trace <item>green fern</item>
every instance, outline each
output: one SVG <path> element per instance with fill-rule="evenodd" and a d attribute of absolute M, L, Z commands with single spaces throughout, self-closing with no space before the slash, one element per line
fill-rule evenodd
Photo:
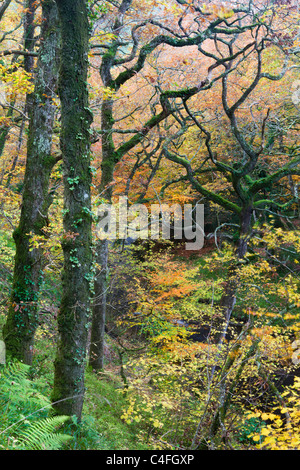
<path fill-rule="evenodd" d="M 56 432 L 57 428 L 69 420 L 69 416 L 55 416 L 53 417 L 47 418 L 39 420 L 31 424 L 27 430 L 22 432 L 18 437 L 19 444 L 27 450 L 55 450 L 59 449 L 73 437 L 66 434 Z"/>
<path fill-rule="evenodd" d="M 50 403 L 47 397 L 42 394 L 35 383 L 28 379 L 28 374 L 30 369 L 29 366 L 16 362 L 12 362 L 0 368 L 0 407 L 1 411 L 0 418 L 0 435 L 3 428 L 11 427 L 13 423 L 23 423 L 25 416 L 30 416 L 34 413 L 34 419 L 46 417 L 49 411 Z"/>
<path fill-rule="evenodd" d="M 28 378 L 28 374 L 30 367 L 18 362 L 11 362 L 0 368 L 0 449 L 13 450 L 54 450 L 59 449 L 73 437 L 57 432 L 57 427 L 65 423 L 70 418 L 66 416 L 48 416 L 52 412 L 51 401 L 39 391 L 38 385 Z"/>

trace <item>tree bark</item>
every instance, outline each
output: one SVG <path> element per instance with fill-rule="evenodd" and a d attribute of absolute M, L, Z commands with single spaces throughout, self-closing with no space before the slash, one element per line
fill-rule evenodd
<path fill-rule="evenodd" d="M 93 307 L 93 311 L 91 331 L 91 339 L 89 363 L 93 370 L 102 370 L 104 367 L 104 351 L 106 312 L 108 265 L 108 239 L 103 240 L 99 239 L 96 244 L 96 262 L 100 267 L 96 273 L 94 288 L 95 297 Z M 101 175 L 101 181 L 98 190 L 107 203 L 111 203 L 112 199 L 112 185 L 115 165 L 115 151 L 112 139 L 113 115 L 113 102 L 110 100 L 103 100 L 101 118 L 102 133 L 102 152 Z M 102 63 L 102 75 L 105 75 L 107 66 Z"/>
<path fill-rule="evenodd" d="M 91 334 L 90 354 L 89 363 L 93 370 L 104 370 L 104 357 L 105 335 L 106 312 L 107 294 L 108 284 L 107 286 L 108 264 L 108 240 L 99 240 L 96 246 L 96 263 L 101 267 L 96 274 L 94 286 L 95 296 L 93 308 L 93 312 Z"/>
<path fill-rule="evenodd" d="M 52 169 L 56 161 L 51 155 L 52 139 L 52 132 L 56 107 L 53 100 L 55 93 L 58 70 L 57 52 L 59 41 L 57 29 L 57 12 L 55 3 L 51 0 L 45 0 L 42 5 L 43 11 L 42 38 L 44 38 L 40 49 L 35 88 L 32 99 L 33 105 L 29 127 L 27 147 L 27 155 L 21 213 L 18 227 L 13 234 L 16 246 L 16 250 L 12 291 L 9 310 L 7 320 L 3 330 L 3 334 L 8 354 L 28 364 L 31 364 L 35 331 L 38 325 L 38 298 L 42 277 L 42 253 L 40 249 L 30 250 L 30 233 L 34 235 L 43 235 L 43 229 L 47 223 L 47 214 L 52 201 L 49 191 L 49 181 Z"/>
<path fill-rule="evenodd" d="M 251 222 L 253 211 L 253 206 L 250 202 L 250 204 L 243 207 L 240 216 L 240 233 L 237 252 L 237 257 L 239 260 L 244 258 L 247 252 L 248 248 L 248 243 L 251 236 L 252 226 L 252 222 Z"/>
<path fill-rule="evenodd" d="M 62 282 L 63 293 L 58 318 L 59 341 L 55 362 L 53 401 L 56 402 L 55 409 L 58 414 L 74 415 L 81 418 L 84 395 L 84 374 L 86 362 L 88 327 L 90 312 L 90 285 L 92 264 L 91 203 L 90 133 L 92 118 L 88 105 L 88 90 L 87 85 L 89 28 L 86 0 L 56 0 L 60 18 L 62 39 L 59 93 L 61 104 L 61 134 L 60 141 L 64 170 L 64 238 L 62 244 L 64 259 Z"/>

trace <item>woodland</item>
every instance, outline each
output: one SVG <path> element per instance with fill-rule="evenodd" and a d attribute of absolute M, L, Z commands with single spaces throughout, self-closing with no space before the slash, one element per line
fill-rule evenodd
<path fill-rule="evenodd" d="M 300 156 L 299 149 L 300 69 L 299 1 L 289 0 L 1 0 L 0 5 L 0 437 L 0 450 L 198 451 L 203 450 L 300 450 Z M 130 222 L 137 220 L 136 207 L 158 208 L 161 231 L 147 238 L 130 236 L 129 230 L 115 238 L 98 236 L 101 209 L 117 203 L 121 197 L 132 210 Z M 163 236 L 164 208 L 175 205 L 191 207 L 191 228 L 197 227 L 196 210 L 204 207 L 203 243 L 201 249 L 187 249 L 190 236 L 176 237 L 174 218 L 170 215 L 170 237 Z"/>

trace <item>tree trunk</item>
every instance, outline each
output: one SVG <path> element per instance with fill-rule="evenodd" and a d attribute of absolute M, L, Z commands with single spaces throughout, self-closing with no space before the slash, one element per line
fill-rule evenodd
<path fill-rule="evenodd" d="M 55 160 L 51 155 L 53 125 L 56 107 L 52 101 L 55 93 L 58 70 L 57 50 L 59 41 L 57 29 L 57 11 L 55 3 L 51 0 L 45 0 L 43 4 L 43 13 L 42 36 L 44 40 L 41 46 L 34 94 L 32 98 L 33 104 L 28 134 L 26 167 L 24 179 L 24 187 L 19 225 L 13 234 L 16 245 L 16 250 L 12 292 L 7 321 L 3 330 L 3 334 L 8 354 L 26 363 L 30 364 L 32 360 L 33 345 L 35 332 L 38 325 L 38 298 L 42 277 L 42 253 L 40 249 L 30 250 L 30 232 L 34 235 L 43 235 L 43 229 L 47 223 L 48 210 L 52 200 L 49 194 L 49 179 Z"/>
<path fill-rule="evenodd" d="M 35 11 L 37 7 L 37 4 L 35 0 L 27 0 L 24 12 L 23 24 L 24 30 L 23 40 L 24 46 L 24 50 L 29 51 L 29 52 L 34 50 L 35 42 L 34 36 L 35 32 Z M 23 112 L 22 125 L 24 127 L 26 119 L 26 113 L 31 112 L 34 100 L 34 95 L 27 93 Z M 3 126 L 0 131 L 0 156 L 2 155 L 8 134 L 9 134 L 10 126 Z M 23 61 L 25 71 L 29 74 L 33 72 L 34 66 L 34 55 L 25 55 Z M 12 118 L 14 105 L 16 100 L 13 98 L 7 113 L 7 118 Z M 0 14 L 1 18 L 10 2 L 5 2 L 5 4 L 1 6 Z M 18 60 L 19 56 L 15 54 L 12 60 L 12 64 Z"/>
<path fill-rule="evenodd" d="M 108 240 L 98 240 L 96 244 L 97 261 L 100 267 L 96 275 L 94 290 L 95 301 L 93 307 L 93 314 L 91 332 L 91 342 L 89 362 L 90 366 L 95 370 L 101 370 L 104 366 L 104 344 L 106 313 L 107 285 L 108 265 Z M 113 100 L 109 99 L 104 99 L 102 104 L 101 113 L 102 149 L 101 178 L 98 191 L 107 203 L 111 203 L 112 193 L 112 186 L 114 171 L 116 160 L 115 149 L 112 135 L 112 131 L 114 122 L 113 115 Z M 102 82 L 105 87 L 110 87 L 112 79 L 111 74 L 111 70 L 116 50 L 112 50 L 103 56 L 100 71 Z M 116 17 L 115 25 L 120 25 Z M 119 34 L 117 28 L 115 33 Z"/>
<path fill-rule="evenodd" d="M 0 128 L 0 158 L 2 155 L 4 150 L 8 135 L 9 135 L 10 129 L 10 127 L 12 126 L 3 124 Z M 15 102 L 15 100 L 12 100 L 6 115 L 6 117 L 9 121 L 13 116 L 13 109 Z M 2 176 L 1 181 L 2 183 L 3 177 L 3 176 Z"/>
<path fill-rule="evenodd" d="M 91 332 L 91 342 L 89 364 L 95 370 L 102 370 L 104 367 L 104 339 L 105 333 L 106 311 L 108 264 L 108 240 L 98 240 L 96 244 L 97 263 L 100 267 L 96 275 L 94 287 L 95 299 L 93 307 L 93 314 Z M 111 203 L 112 197 L 112 185 L 115 163 L 115 153 L 112 138 L 113 116 L 113 102 L 110 100 L 104 100 L 102 107 L 101 121 L 102 131 L 102 153 L 101 176 L 101 181 L 98 190 L 107 203 Z M 105 60 L 102 66 L 102 70 L 105 69 Z"/>
<path fill-rule="evenodd" d="M 100 268 L 97 273 L 94 285 L 95 299 L 94 299 L 92 323 L 89 365 L 95 370 L 104 370 L 104 354 L 105 334 L 106 312 L 107 293 L 108 285 L 107 287 L 108 264 L 108 240 L 99 240 L 96 246 L 96 261 Z"/>
<path fill-rule="evenodd" d="M 86 360 L 88 328 L 90 313 L 90 280 L 92 266 L 91 201 L 90 138 L 90 127 L 92 120 L 92 115 L 88 107 L 88 93 L 87 84 L 89 28 L 86 4 L 86 0 L 56 0 L 59 12 L 62 40 L 59 91 L 61 103 L 61 147 L 64 169 L 64 238 L 62 243 L 64 258 L 62 281 L 63 294 L 58 317 L 59 340 L 55 364 L 53 399 L 56 403 L 55 407 L 57 414 L 76 415 L 80 420 L 84 396 L 84 375 Z"/>
<path fill-rule="evenodd" d="M 26 0 L 26 6 L 24 18 L 24 50 L 32 51 L 34 47 L 35 39 L 34 40 L 36 26 L 35 21 L 35 11 L 37 7 L 37 2 L 34 0 Z M 30 55 L 24 55 L 24 68 L 27 73 L 32 73 L 34 66 L 34 57 Z"/>
<path fill-rule="evenodd" d="M 243 207 L 240 217 L 240 233 L 238 246 L 237 253 L 237 258 L 240 260 L 244 258 L 247 252 L 248 248 L 248 243 L 251 235 L 252 225 L 251 220 L 253 212 L 253 208 L 252 205 L 248 205 L 250 206 Z"/>

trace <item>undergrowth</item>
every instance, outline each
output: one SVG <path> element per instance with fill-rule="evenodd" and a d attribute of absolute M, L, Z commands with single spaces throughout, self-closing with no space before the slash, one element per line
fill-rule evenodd
<path fill-rule="evenodd" d="M 54 450 L 59 449 L 73 437 L 70 435 L 58 432 L 58 428 L 69 420 L 69 416 L 51 416 L 51 404 L 47 397 L 40 392 L 37 385 L 28 378 L 29 372 L 29 367 L 19 362 L 13 362 L 1 367 L 0 384 L 0 406 L 1 410 L 0 421 L 0 448 L 3 450 Z"/>
<path fill-rule="evenodd" d="M 152 448 L 188 448 L 200 424 L 202 434 L 206 431 L 217 405 L 218 396 L 207 399 L 205 392 L 212 390 L 205 377 L 211 367 L 220 366 L 233 358 L 229 343 L 224 342 L 224 348 L 215 352 L 211 344 L 188 340 L 189 331 L 172 320 L 195 320 L 201 327 L 206 318 L 218 320 L 218 305 L 227 268 L 232 254 L 229 250 L 207 257 L 199 257 L 188 263 L 184 260 L 151 260 L 132 278 L 136 283 L 131 291 L 126 283 L 126 293 L 131 292 L 136 310 L 143 313 L 136 323 L 138 339 L 135 345 L 133 336 L 123 336 L 124 323 L 121 324 L 124 366 L 128 389 L 124 388 L 125 383 L 117 350 L 121 345 L 111 340 L 110 349 L 116 348 L 116 354 L 110 357 L 103 373 L 96 373 L 87 368 L 85 378 L 86 392 L 82 420 L 62 418 L 60 423 L 54 419 L 50 399 L 53 383 L 53 367 L 57 334 L 55 312 L 58 302 L 51 305 L 52 285 L 49 279 L 45 286 L 50 291 L 49 298 L 43 294 L 43 316 L 36 337 L 33 366 L 29 367 L 16 363 L 2 367 L 0 379 L 0 450 L 38 449 L 99 450 L 140 450 Z M 230 444 L 236 449 L 257 448 L 257 440 L 263 432 L 265 442 L 274 447 L 288 441 L 284 430 L 279 432 L 263 427 L 263 420 L 254 408 L 261 403 L 254 400 L 250 407 L 255 415 L 248 416 L 251 386 L 267 385 L 261 372 L 263 365 L 269 374 L 277 369 L 285 357 L 280 355 L 283 339 L 289 347 L 289 338 L 283 333 L 291 323 L 293 335 L 299 331 L 298 313 L 299 299 L 296 289 L 299 285 L 288 283 L 288 278 L 280 275 L 272 264 L 250 258 L 240 269 L 240 285 L 233 320 L 242 320 L 251 313 L 255 321 L 255 328 L 244 339 L 244 345 L 238 353 L 247 353 L 254 335 L 259 339 L 260 348 L 244 371 L 244 382 L 239 382 L 243 399 L 241 404 L 238 387 L 233 398 L 233 406 L 226 424 L 232 437 Z M 225 371 L 229 386 L 239 370 L 231 366 L 230 375 Z M 299 398 L 299 387 L 290 393 L 288 400 Z M 296 423 L 300 412 L 292 400 L 291 415 L 297 410 Z M 288 446 L 298 446 L 298 434 Z M 286 291 L 282 286 L 284 280 Z"/>

